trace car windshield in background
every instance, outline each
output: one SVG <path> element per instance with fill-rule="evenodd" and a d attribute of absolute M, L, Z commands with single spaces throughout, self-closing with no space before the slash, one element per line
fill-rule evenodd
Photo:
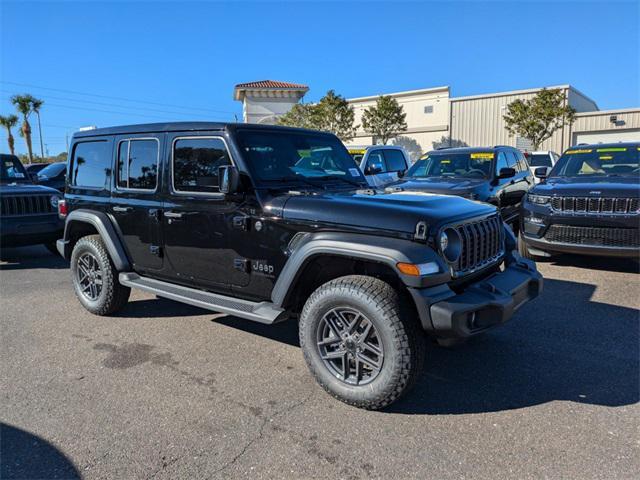
<path fill-rule="evenodd" d="M 468 153 L 439 153 L 429 154 L 423 157 L 408 170 L 406 177 L 420 178 L 421 177 L 454 177 L 477 178 L 488 178 L 491 173 L 491 168 L 494 156 L 494 152 L 470 152 Z"/>
<path fill-rule="evenodd" d="M 7 159 L 2 159 L 0 166 L 0 181 L 4 183 L 14 183 L 25 182 L 29 181 L 27 172 L 24 167 L 19 161 L 9 158 Z"/>
<path fill-rule="evenodd" d="M 350 148 L 349 153 L 358 166 L 361 162 L 366 152 L 366 150 L 360 150 L 362 149 L 355 150 L 351 150 Z"/>
<path fill-rule="evenodd" d="M 531 167 L 551 167 L 552 165 L 551 156 L 548 154 L 532 154 L 527 157 L 528 162 Z"/>
<path fill-rule="evenodd" d="M 38 172 L 38 177 L 51 178 L 55 177 L 64 171 L 66 167 L 66 163 L 55 163 L 47 166 Z"/>
<path fill-rule="evenodd" d="M 249 165 L 255 178 L 263 182 L 277 182 L 298 181 L 309 184 L 315 180 L 320 181 L 325 179 L 342 180 L 346 183 L 360 185 L 366 184 L 364 177 L 343 145 L 337 138 L 327 135 L 284 132 L 273 131 L 269 132 L 246 130 L 238 130 L 237 137 L 240 148 Z"/>
<path fill-rule="evenodd" d="M 628 147 L 596 147 L 578 148 L 567 150 L 562 156 L 550 174 L 550 176 L 605 176 L 612 175 L 619 176 L 638 176 L 640 172 L 640 148 L 636 146 Z"/>

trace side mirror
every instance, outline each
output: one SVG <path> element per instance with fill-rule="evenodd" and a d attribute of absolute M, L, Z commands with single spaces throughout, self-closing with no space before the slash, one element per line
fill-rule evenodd
<path fill-rule="evenodd" d="M 235 166 L 229 165 L 220 166 L 218 171 L 219 173 L 219 185 L 220 192 L 225 194 L 225 195 L 237 193 L 239 189 L 239 171 Z"/>
<path fill-rule="evenodd" d="M 544 179 L 547 177 L 548 171 L 548 167 L 537 167 L 534 171 L 534 176 L 540 179 Z"/>
<path fill-rule="evenodd" d="M 511 168 L 508 167 L 500 169 L 499 173 L 497 177 L 499 179 L 511 178 L 515 176 L 516 172 L 514 168 Z"/>
<path fill-rule="evenodd" d="M 406 170 L 401 170 L 397 172 L 398 178 L 401 178 L 405 176 Z"/>

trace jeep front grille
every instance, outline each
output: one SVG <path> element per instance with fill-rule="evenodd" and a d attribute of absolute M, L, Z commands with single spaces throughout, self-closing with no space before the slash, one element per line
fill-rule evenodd
<path fill-rule="evenodd" d="M 26 195 L 24 196 L 2 196 L 0 203 L 0 216 L 13 216 L 34 215 L 56 213 L 50 202 L 51 195 Z"/>
<path fill-rule="evenodd" d="M 619 247 L 636 248 L 640 247 L 640 229 L 634 228 L 583 227 L 581 226 L 556 225 L 551 225 L 545 233 L 544 239 L 552 243 L 561 243 L 578 245 L 593 246 Z"/>
<path fill-rule="evenodd" d="M 551 206 L 553 211 L 558 212 L 595 214 L 603 213 L 608 214 L 632 214 L 637 213 L 640 209 L 640 198 L 603 198 L 581 197 L 551 197 Z"/>
<path fill-rule="evenodd" d="M 461 253 L 459 259 L 453 264 L 454 276 L 458 277 L 463 276 L 495 263 L 504 255 L 504 243 L 503 224 L 500 216 L 492 216 L 492 217 L 478 221 L 466 223 L 453 227 L 460 236 L 462 243 Z"/>

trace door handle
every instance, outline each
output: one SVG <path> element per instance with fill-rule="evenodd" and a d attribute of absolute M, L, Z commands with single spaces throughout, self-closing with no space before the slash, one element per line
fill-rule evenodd
<path fill-rule="evenodd" d="M 183 214 L 181 213 L 169 211 L 167 212 L 165 212 L 164 215 L 166 218 L 177 219 L 182 218 Z"/>
<path fill-rule="evenodd" d="M 112 210 L 115 212 L 128 212 L 132 210 L 132 208 L 131 207 L 127 207 L 113 206 Z"/>

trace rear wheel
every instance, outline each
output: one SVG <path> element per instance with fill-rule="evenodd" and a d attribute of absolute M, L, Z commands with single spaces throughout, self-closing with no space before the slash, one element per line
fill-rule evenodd
<path fill-rule="evenodd" d="M 415 382 L 422 368 L 424 356 L 424 337 L 413 315 L 402 308 L 398 293 L 388 284 L 376 278 L 354 275 L 339 278 L 324 284 L 313 293 L 305 304 L 300 319 L 300 342 L 305 359 L 312 373 L 320 385 L 331 395 L 348 404 L 367 409 L 380 409 L 392 403 L 408 391 Z"/>
<path fill-rule="evenodd" d="M 74 247 L 71 258 L 71 271 L 74 290 L 81 304 L 89 311 L 97 315 L 108 315 L 122 309 L 127 302 L 130 294 L 130 288 L 122 286 L 118 280 L 118 273 L 113 264 L 99 235 L 92 235 L 81 238 Z"/>

